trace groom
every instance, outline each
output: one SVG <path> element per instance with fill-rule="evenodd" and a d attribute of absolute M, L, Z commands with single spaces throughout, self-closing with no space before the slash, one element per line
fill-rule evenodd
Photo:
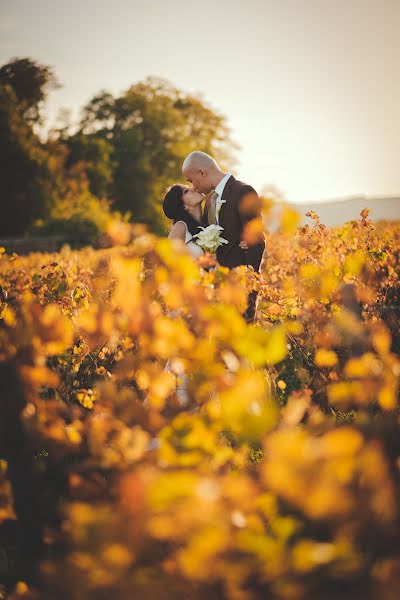
<path fill-rule="evenodd" d="M 260 233 L 257 240 L 251 245 L 247 246 L 242 239 L 244 227 L 252 220 L 261 220 L 261 202 L 255 190 L 250 186 L 238 180 L 229 173 L 224 173 L 213 158 L 204 152 L 196 151 L 189 154 L 184 161 L 181 172 L 199 193 L 208 194 L 204 208 L 203 218 L 205 226 L 215 223 L 220 225 L 223 229 L 222 236 L 229 241 L 217 249 L 217 260 L 220 265 L 233 268 L 239 265 L 251 265 L 255 271 L 259 271 L 265 245 L 264 233 Z M 254 320 L 257 292 L 250 292 L 248 300 L 248 304 L 244 317 L 249 322 Z M 262 232 L 262 227 L 258 227 L 258 231 Z"/>

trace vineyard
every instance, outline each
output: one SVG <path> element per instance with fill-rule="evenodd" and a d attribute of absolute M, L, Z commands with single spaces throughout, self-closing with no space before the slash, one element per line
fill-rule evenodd
<path fill-rule="evenodd" d="M 312 212 L 310 225 L 300 228 L 295 212 L 284 207 L 278 232 L 266 233 L 266 251 L 260 275 L 245 267 L 208 269 L 194 262 L 181 245 L 155 236 L 137 226 L 131 244 L 96 250 L 89 247 L 74 251 L 65 245 L 59 253 L 0 254 L 0 598 L 15 600 L 131 600 L 253 600 L 270 599 L 305 600 L 364 599 L 397 600 L 400 590 L 400 427 L 399 397 L 400 363 L 400 222 L 372 222 L 367 211 L 342 227 L 327 229 Z M 259 291 L 256 323 L 248 325 L 242 316 L 250 290 Z M 245 232 L 250 243 L 255 232 L 250 227 Z"/>

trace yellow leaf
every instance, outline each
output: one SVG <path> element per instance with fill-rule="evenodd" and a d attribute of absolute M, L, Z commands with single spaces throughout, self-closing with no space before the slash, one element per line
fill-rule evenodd
<path fill-rule="evenodd" d="M 266 330 L 256 326 L 250 326 L 246 328 L 240 336 L 233 340 L 234 349 L 242 356 L 250 361 L 257 367 L 267 364 L 275 364 L 284 359 L 287 354 L 287 349 L 285 329 L 284 325 L 279 325 Z"/>
<path fill-rule="evenodd" d="M 209 580 L 212 567 L 218 554 L 224 550 L 229 544 L 229 539 L 228 532 L 225 527 L 218 523 L 205 528 L 191 538 L 187 547 L 180 551 L 178 558 L 181 567 L 184 571 L 187 577 L 195 579 L 202 579 Z"/>
<path fill-rule="evenodd" d="M 268 391 L 264 379 L 260 373 L 255 373 L 242 371 L 239 376 L 235 386 L 220 395 L 221 417 L 224 426 L 231 430 L 243 439 L 254 441 L 259 440 L 262 435 L 273 427 L 276 421 L 277 409 L 272 399 L 268 397 Z"/>
<path fill-rule="evenodd" d="M 376 330 L 372 336 L 372 343 L 376 351 L 382 356 L 386 355 L 390 352 L 391 346 L 391 336 L 388 330 L 382 325 L 381 326 L 377 326 Z"/>
<path fill-rule="evenodd" d="M 82 438 L 80 434 L 77 430 L 73 425 L 66 425 L 65 430 L 66 428 L 66 432 L 68 439 L 72 444 L 77 445 L 82 441 Z"/>
<path fill-rule="evenodd" d="M 198 478 L 193 472 L 185 471 L 171 471 L 161 475 L 152 484 L 149 491 L 149 500 L 154 510 L 158 511 L 167 509 L 171 507 L 175 507 L 176 503 L 194 494 L 195 488 L 198 482 Z"/>
<path fill-rule="evenodd" d="M 280 219 L 280 225 L 282 229 L 285 234 L 290 234 L 295 232 L 299 224 L 300 220 L 300 215 L 297 211 L 293 209 L 288 206 L 284 206 L 281 212 Z"/>
<path fill-rule="evenodd" d="M 323 564 L 326 564 L 330 562 L 335 558 L 336 552 L 334 544 L 330 543 L 319 543 L 312 540 L 307 540 L 303 539 L 295 545 L 292 551 L 293 567 L 300 572 L 307 572 Z"/>
<path fill-rule="evenodd" d="M 55 387 L 60 383 L 58 374 L 43 366 L 37 366 L 33 367 L 27 366 L 23 366 L 20 371 L 24 379 L 32 385 L 37 386 L 45 384 L 50 387 Z"/>
<path fill-rule="evenodd" d="M 263 239 L 264 229 L 263 223 L 261 219 L 252 219 L 245 224 L 242 235 L 242 240 L 246 242 L 250 246 L 256 244 Z"/>
<path fill-rule="evenodd" d="M 300 335 L 304 332 L 304 327 L 301 321 L 295 320 L 290 320 L 285 322 L 285 327 L 288 333 L 290 333 L 294 335 Z M 267 308 L 270 309 L 270 307 Z"/>
<path fill-rule="evenodd" d="M 113 543 L 108 545 L 103 548 L 101 554 L 104 560 L 112 567 L 124 567 L 128 566 L 131 562 L 133 558 L 131 553 L 126 546 L 118 543 Z"/>
<path fill-rule="evenodd" d="M 342 427 L 328 432 L 321 438 L 321 454 L 326 457 L 336 458 L 340 456 L 353 455 L 363 446 L 363 438 L 360 432 L 349 427 Z"/>
<path fill-rule="evenodd" d="M 16 318 L 15 313 L 11 307 L 7 306 L 3 313 L 2 318 L 6 325 L 10 327 L 16 325 Z"/>
<path fill-rule="evenodd" d="M 332 295 L 337 288 L 338 284 L 338 278 L 331 274 L 325 273 L 322 278 L 320 286 L 320 292 L 321 298 L 326 298 L 329 302 Z"/>
<path fill-rule="evenodd" d="M 86 408 L 92 409 L 95 398 L 94 394 L 89 390 L 81 390 L 76 394 L 76 398 L 80 404 Z"/>
<path fill-rule="evenodd" d="M 346 258 L 343 265 L 343 271 L 346 275 L 355 276 L 359 275 L 362 269 L 365 262 L 365 258 L 364 254 L 360 251 L 356 251 L 356 252 L 349 254 Z"/>
<path fill-rule="evenodd" d="M 300 277 L 306 279 L 313 280 L 317 279 L 320 275 L 321 274 L 321 270 L 317 264 L 313 263 L 306 263 L 300 266 L 299 273 Z"/>
<path fill-rule="evenodd" d="M 321 348 L 316 351 L 315 358 L 315 363 L 320 367 L 332 367 L 338 363 L 338 358 L 335 352 L 331 350 Z"/>
<path fill-rule="evenodd" d="M 177 383 L 175 375 L 167 371 L 163 371 L 155 378 L 151 381 L 149 389 L 149 402 L 151 405 L 160 409 L 165 405 L 165 401 L 168 396 L 176 387 Z"/>
<path fill-rule="evenodd" d="M 379 359 L 375 355 L 370 352 L 367 352 L 360 357 L 354 357 L 348 360 L 344 368 L 344 373 L 346 377 L 359 378 L 363 378 L 369 376 L 376 376 L 382 372 L 382 365 Z"/>
<path fill-rule="evenodd" d="M 335 383 L 328 385 L 327 390 L 328 399 L 330 403 L 335 404 L 348 404 L 354 401 L 361 401 L 365 395 L 363 387 L 362 382 L 356 381 L 352 381 L 350 382 L 343 382 Z"/>
<path fill-rule="evenodd" d="M 385 410 L 394 410 L 396 406 L 397 402 L 396 391 L 396 387 L 393 385 L 386 385 L 379 391 L 378 396 L 378 401 L 381 407 Z"/>

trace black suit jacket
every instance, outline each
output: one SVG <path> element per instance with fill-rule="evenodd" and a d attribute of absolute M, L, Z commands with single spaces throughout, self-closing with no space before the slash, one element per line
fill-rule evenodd
<path fill-rule="evenodd" d="M 220 265 L 232 268 L 241 265 L 251 265 L 258 272 L 265 247 L 265 235 L 261 233 L 255 244 L 249 245 L 249 250 L 244 250 L 239 246 L 245 225 L 254 219 L 262 221 L 261 212 L 261 202 L 254 188 L 230 176 L 225 186 L 222 197 L 226 202 L 222 204 L 219 214 L 219 224 L 223 229 L 220 236 L 228 240 L 228 244 L 224 244 L 217 249 L 217 260 Z M 207 208 L 205 207 L 203 218 L 205 227 L 208 225 Z"/>

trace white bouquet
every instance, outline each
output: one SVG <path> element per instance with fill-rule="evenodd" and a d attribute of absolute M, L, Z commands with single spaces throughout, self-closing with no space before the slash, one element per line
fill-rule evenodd
<path fill-rule="evenodd" d="M 228 241 L 220 236 L 220 232 L 224 229 L 218 225 L 212 224 L 207 227 L 200 227 L 201 231 L 193 236 L 193 238 L 197 238 L 196 243 L 206 252 L 215 253 L 218 247 L 224 244 L 228 244 Z"/>

